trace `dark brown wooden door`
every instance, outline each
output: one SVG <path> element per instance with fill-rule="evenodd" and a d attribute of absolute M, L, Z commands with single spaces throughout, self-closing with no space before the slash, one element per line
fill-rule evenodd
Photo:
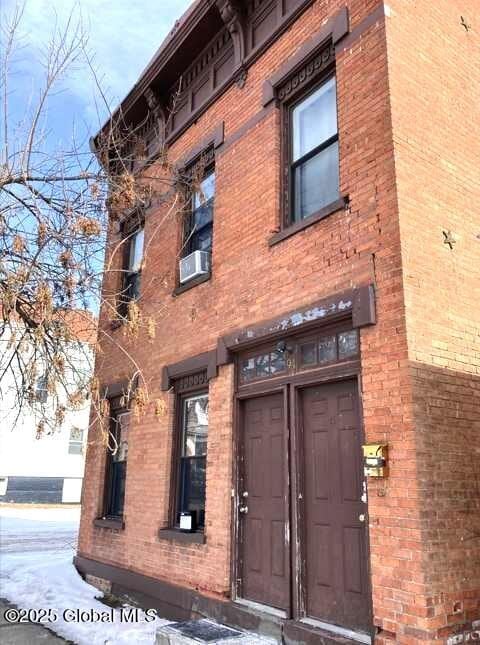
<path fill-rule="evenodd" d="M 355 630 L 369 631 L 371 625 L 369 585 L 367 571 L 367 549 L 366 518 L 362 522 L 362 515 L 366 513 L 366 506 L 361 500 L 363 485 L 361 446 L 362 441 L 357 386 L 355 380 L 306 388 L 301 394 L 304 452 L 304 539 L 306 608 L 307 616 Z"/>
<path fill-rule="evenodd" d="M 290 570 L 289 563 L 287 512 L 287 498 L 285 416 L 283 393 L 249 399 L 243 402 L 243 460 L 240 487 L 240 507 L 249 511 L 240 513 L 240 543 L 239 547 L 241 584 L 241 594 L 243 598 L 281 609 L 287 609 L 289 605 Z M 246 491 L 249 496 L 242 496 Z"/>

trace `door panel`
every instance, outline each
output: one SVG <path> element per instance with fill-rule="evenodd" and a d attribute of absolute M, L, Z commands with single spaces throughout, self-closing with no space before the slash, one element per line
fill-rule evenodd
<path fill-rule="evenodd" d="M 361 431 L 357 388 L 355 380 L 307 388 L 301 392 L 301 411 L 303 422 L 304 482 L 304 518 L 305 536 L 304 540 L 306 601 L 307 616 L 352 629 L 368 631 L 371 625 L 370 610 L 370 597 L 367 572 L 367 546 L 366 525 L 358 517 L 367 510 L 361 499 L 363 482 L 363 470 L 361 454 Z"/>
<path fill-rule="evenodd" d="M 242 594 L 243 598 L 281 609 L 287 609 L 289 605 L 289 582 L 290 574 L 287 532 L 287 507 L 286 498 L 288 491 L 285 475 L 286 444 L 283 393 L 249 399 L 243 402 L 243 449 L 244 461 L 241 475 L 240 504 L 248 507 L 248 513 L 240 513 L 240 573 L 242 580 Z M 241 496 L 246 490 L 248 497 Z"/>

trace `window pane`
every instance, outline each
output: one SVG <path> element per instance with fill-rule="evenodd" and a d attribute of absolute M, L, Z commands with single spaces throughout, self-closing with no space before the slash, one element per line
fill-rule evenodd
<path fill-rule="evenodd" d="M 293 157 L 292 161 L 296 161 L 325 141 L 337 133 L 336 92 L 335 78 L 331 78 L 292 110 L 293 142 Z"/>
<path fill-rule="evenodd" d="M 296 168 L 294 172 L 294 192 L 295 196 L 294 211 L 294 221 L 299 221 L 318 211 L 323 207 L 338 199 L 339 193 L 339 173 L 338 142 L 336 142 Z"/>
<path fill-rule="evenodd" d="M 35 387 L 35 398 L 37 402 L 42 403 L 46 403 L 48 398 L 48 377 L 45 373 L 37 379 Z"/>
<path fill-rule="evenodd" d="M 301 365 L 309 365 L 317 363 L 316 344 L 314 343 L 308 343 L 301 346 L 300 350 L 301 360 Z"/>
<path fill-rule="evenodd" d="M 208 428 L 208 394 L 189 398 L 184 401 L 184 422 L 182 446 L 182 457 L 194 457 L 205 456 L 207 452 Z"/>
<path fill-rule="evenodd" d="M 354 356 L 358 355 L 358 334 L 355 330 L 353 331 L 345 332 L 338 334 L 338 347 L 339 359 L 343 359 Z"/>
<path fill-rule="evenodd" d="M 135 300 L 139 298 L 140 294 L 140 273 L 132 273 L 126 275 L 125 295 L 125 299 L 127 303 L 131 300 Z"/>
<path fill-rule="evenodd" d="M 270 374 L 274 375 L 278 372 L 285 371 L 286 367 L 286 361 L 285 352 L 275 351 L 270 354 Z"/>
<path fill-rule="evenodd" d="M 110 506 L 108 514 L 114 516 L 120 516 L 123 514 L 124 506 L 125 488 L 126 470 L 126 461 L 112 462 L 111 499 Z"/>
<path fill-rule="evenodd" d="M 211 252 L 212 247 L 213 217 L 215 182 L 215 174 L 211 173 L 201 182 L 199 190 L 195 191 L 193 195 L 192 212 L 192 218 L 190 224 L 190 238 L 188 246 L 188 252 L 192 252 L 198 250 Z"/>
<path fill-rule="evenodd" d="M 82 442 L 83 440 L 83 430 L 75 427 L 71 429 L 70 434 L 70 441 L 77 441 Z"/>
<path fill-rule="evenodd" d="M 130 246 L 129 263 L 128 270 L 132 272 L 137 272 L 140 270 L 143 256 L 144 238 L 144 231 L 145 230 L 141 229 L 134 233 L 130 239 Z"/>
<path fill-rule="evenodd" d="M 211 173 L 204 178 L 200 184 L 199 189 L 194 192 L 193 201 L 193 209 L 194 211 L 205 203 L 212 199 L 214 197 L 215 189 L 215 173 Z"/>
<path fill-rule="evenodd" d="M 196 512 L 196 520 L 199 526 L 204 526 L 205 506 L 206 470 L 206 457 L 200 457 L 198 458 L 182 458 L 180 466 L 180 482 L 181 494 L 179 508 L 179 512 Z"/>
<path fill-rule="evenodd" d="M 197 231 L 208 225 L 213 221 L 213 200 L 210 200 L 197 208 L 194 212 L 194 226 Z"/>
<path fill-rule="evenodd" d="M 249 358 L 241 362 L 241 366 L 240 371 L 242 381 L 247 381 L 255 378 L 255 362 L 254 358 Z"/>
<path fill-rule="evenodd" d="M 266 354 L 255 357 L 256 377 L 264 377 L 269 376 L 270 372 L 270 354 Z"/>
<path fill-rule="evenodd" d="M 83 445 L 82 443 L 70 442 L 68 448 L 68 454 L 72 454 L 79 455 L 83 454 Z"/>
<path fill-rule="evenodd" d="M 83 430 L 75 427 L 71 429 L 70 434 L 68 450 L 69 454 L 83 454 Z"/>
<path fill-rule="evenodd" d="M 199 231 L 192 234 L 191 239 L 191 251 L 199 250 L 204 251 L 210 252 L 212 248 L 212 226 L 210 225 L 203 228 Z"/>
<path fill-rule="evenodd" d="M 336 351 L 336 336 L 331 336 L 327 337 L 320 338 L 318 347 L 319 351 L 319 363 L 324 364 L 336 361 L 337 352 Z"/>
<path fill-rule="evenodd" d="M 117 447 L 114 454 L 112 456 L 113 462 L 122 462 L 127 460 L 128 454 L 128 436 L 130 420 L 130 412 L 126 412 L 118 415 L 116 422 L 115 437 Z"/>

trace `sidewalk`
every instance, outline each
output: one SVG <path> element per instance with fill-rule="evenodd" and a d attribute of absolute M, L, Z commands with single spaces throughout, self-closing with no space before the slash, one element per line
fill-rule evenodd
<path fill-rule="evenodd" d="M 15 606 L 4 600 L 0 599 L 0 642 L 4 645 L 64 645 L 69 642 L 57 636 L 40 624 L 26 623 L 9 623 L 5 618 L 4 614 L 6 609 L 14 607 Z"/>

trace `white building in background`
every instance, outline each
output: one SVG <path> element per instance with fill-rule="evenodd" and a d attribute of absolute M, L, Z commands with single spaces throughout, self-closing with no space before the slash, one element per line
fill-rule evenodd
<path fill-rule="evenodd" d="M 0 382 L 0 501 L 6 502 L 67 503 L 80 503 L 90 409 L 89 401 L 74 411 L 67 409 L 61 428 L 50 434 L 48 428 L 41 437 L 37 439 L 38 415 L 34 409 L 41 405 L 52 417 L 55 413 L 53 398 L 47 393 L 46 382 L 48 364 L 37 365 L 39 376 L 36 383 L 35 397 L 36 402 L 32 409 L 27 405 L 19 412 L 17 405 L 15 375 L 9 370 Z M 94 337 L 91 329 L 84 331 L 72 315 L 72 327 L 77 340 L 68 345 L 69 364 L 76 367 L 67 371 L 68 382 L 75 391 L 75 381 L 90 378 L 93 366 Z M 8 354 L 8 334 L 4 333 L 0 338 L 0 357 Z"/>

